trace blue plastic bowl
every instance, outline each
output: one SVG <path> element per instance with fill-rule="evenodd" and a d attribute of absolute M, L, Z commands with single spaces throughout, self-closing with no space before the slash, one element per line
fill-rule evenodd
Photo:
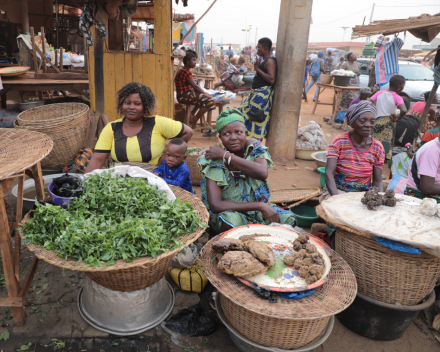
<path fill-rule="evenodd" d="M 54 194 L 53 191 L 54 185 L 53 187 L 53 182 L 51 182 L 48 187 L 48 192 L 49 190 L 50 197 L 53 203 L 53 204 L 61 206 L 64 208 L 67 208 L 68 204 L 75 198 L 73 197 L 61 197 Z"/>

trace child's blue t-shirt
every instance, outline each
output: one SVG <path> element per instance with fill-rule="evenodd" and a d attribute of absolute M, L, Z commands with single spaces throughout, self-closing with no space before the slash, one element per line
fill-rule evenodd
<path fill-rule="evenodd" d="M 163 178 L 166 183 L 172 185 L 180 187 L 189 192 L 194 193 L 192 188 L 192 184 L 190 176 L 190 172 L 189 168 L 184 161 L 180 166 L 174 168 L 170 168 L 164 160 L 161 165 L 154 170 L 153 173 L 157 173 Z"/>
<path fill-rule="evenodd" d="M 304 84 L 307 80 L 307 79 L 310 68 L 311 67 L 307 66 L 306 65 L 305 69 Z"/>

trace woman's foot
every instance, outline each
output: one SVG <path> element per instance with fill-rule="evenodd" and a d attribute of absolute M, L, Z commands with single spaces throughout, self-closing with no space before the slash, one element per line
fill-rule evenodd
<path fill-rule="evenodd" d="M 323 121 L 325 122 L 329 122 L 330 120 L 330 118 L 328 117 L 323 117 Z"/>
<path fill-rule="evenodd" d="M 218 135 L 218 132 L 216 131 L 210 131 L 212 130 L 208 131 L 203 133 L 203 137 L 213 137 Z"/>

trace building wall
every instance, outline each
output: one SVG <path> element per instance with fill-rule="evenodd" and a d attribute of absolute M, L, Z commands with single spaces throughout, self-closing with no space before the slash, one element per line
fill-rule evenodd
<path fill-rule="evenodd" d="M 173 66 L 171 58 L 172 41 L 171 32 L 171 0 L 166 0 L 166 5 L 162 6 L 162 1 L 154 1 L 155 10 L 155 44 L 154 53 L 111 51 L 107 49 L 109 45 L 105 45 L 104 60 L 104 82 L 105 90 L 104 94 L 105 106 L 105 112 L 109 117 L 112 122 L 118 118 L 115 109 L 115 100 L 117 91 L 122 88 L 125 84 L 132 82 L 137 82 L 142 83 L 150 87 L 156 97 L 158 104 L 158 114 L 167 117 L 173 118 L 174 108 L 174 89 L 172 81 L 173 75 Z M 95 101 L 94 62 L 94 47 L 88 47 L 89 82 L 91 106 L 92 113 L 96 107 Z"/>
<path fill-rule="evenodd" d="M 28 0 L 28 7 L 29 25 L 34 27 L 36 32 L 40 31 L 40 27 L 45 25 L 45 20 L 47 16 L 52 15 L 53 9 L 52 1 L 46 0 Z M 6 12 L 5 16 L 0 15 L 0 20 L 5 21 L 22 24 L 22 19 L 21 0 L 3 0 L 0 5 L 0 9 Z"/>

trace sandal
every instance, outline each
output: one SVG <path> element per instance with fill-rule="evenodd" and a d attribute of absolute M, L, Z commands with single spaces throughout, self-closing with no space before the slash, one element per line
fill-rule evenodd
<path fill-rule="evenodd" d="M 211 131 L 203 132 L 203 137 L 213 137 L 218 135 L 218 132 L 217 131 L 213 131 L 209 130 Z"/>

